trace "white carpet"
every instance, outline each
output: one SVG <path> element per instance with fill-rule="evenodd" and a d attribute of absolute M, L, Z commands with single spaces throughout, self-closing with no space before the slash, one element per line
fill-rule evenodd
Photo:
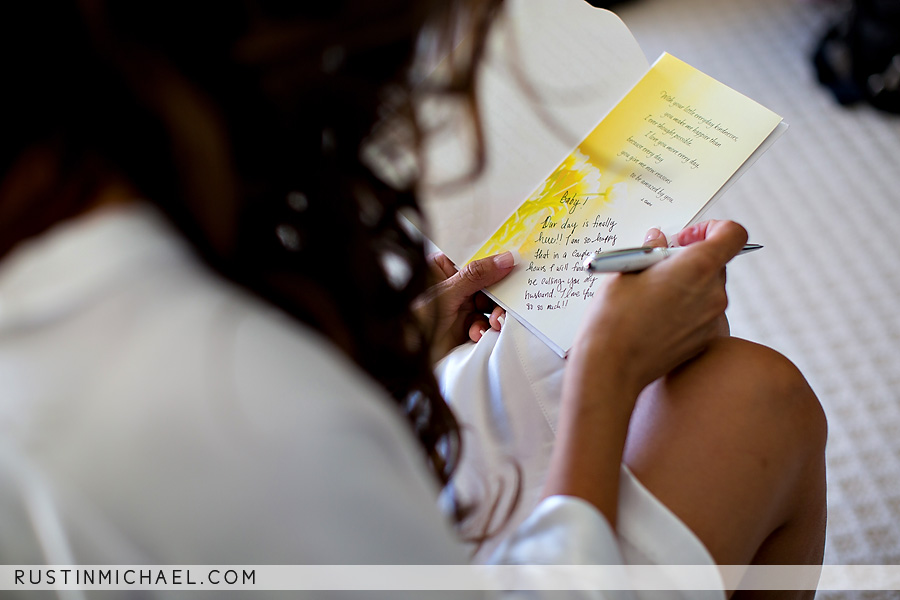
<path fill-rule="evenodd" d="M 816 81 L 809 55 L 838 7 L 834 4 L 783 0 L 635 0 L 616 9 L 652 61 L 664 49 L 783 115 L 791 129 L 725 196 L 709 216 L 737 220 L 748 228 L 752 242 L 765 244 L 764 251 L 734 260 L 729 272 L 730 317 L 734 334 L 765 344 L 785 353 L 803 370 L 825 408 L 831 430 L 828 444 L 829 512 L 826 564 L 900 564 L 900 251 L 900 119 L 866 107 L 840 108 Z M 897 598 L 900 592 L 843 593 L 820 591 L 817 598 Z"/>

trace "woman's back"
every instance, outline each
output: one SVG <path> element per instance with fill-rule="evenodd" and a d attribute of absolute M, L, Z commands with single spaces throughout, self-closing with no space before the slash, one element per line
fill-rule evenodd
<path fill-rule="evenodd" d="M 0 273 L 0 354 L 5 368 L 1 431 L 8 454 L 45 483 L 41 488 L 59 512 L 66 547 L 44 548 L 41 556 L 16 555 L 21 549 L 37 547 L 25 540 L 0 540 L 6 564 L 65 563 L 66 552 L 80 564 L 283 564 L 465 562 L 461 548 L 449 542 L 446 522 L 436 507 L 437 488 L 400 413 L 374 384 L 324 339 L 207 271 L 152 208 L 139 205 L 106 209 L 58 227 L 13 254 Z M 31 534 L 40 538 L 41 524 L 33 521 Z M 20 486 L 26 503 L 36 501 Z"/>

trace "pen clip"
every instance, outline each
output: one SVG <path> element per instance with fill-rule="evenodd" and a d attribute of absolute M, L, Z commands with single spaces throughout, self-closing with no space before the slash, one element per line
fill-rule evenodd
<path fill-rule="evenodd" d="M 651 246 L 644 246 L 642 247 L 635 247 L 598 252 L 593 253 L 588 260 L 589 261 L 602 256 L 603 258 L 630 255 L 651 254 L 658 248 Z"/>
<path fill-rule="evenodd" d="M 629 266 L 637 264 L 637 270 L 645 268 L 644 260 L 649 259 L 650 255 L 658 254 L 666 249 L 649 246 L 641 246 L 593 253 L 583 261 L 583 267 L 589 272 L 607 272 L 623 270 L 628 271 L 636 269 Z M 600 267 L 601 264 L 607 267 L 615 265 L 615 267 L 607 269 Z"/>

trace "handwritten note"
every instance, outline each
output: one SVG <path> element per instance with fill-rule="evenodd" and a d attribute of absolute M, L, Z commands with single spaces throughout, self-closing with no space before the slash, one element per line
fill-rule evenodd
<path fill-rule="evenodd" d="M 470 260 L 509 250 L 519 253 L 520 263 L 511 275 L 488 291 L 562 355 L 570 348 L 588 301 L 595 295 L 599 279 L 585 271 L 581 263 L 594 252 L 641 244 L 646 229 L 657 226 L 672 234 L 691 220 L 782 121 L 778 115 L 666 53 L 596 127 L 492 235 Z"/>

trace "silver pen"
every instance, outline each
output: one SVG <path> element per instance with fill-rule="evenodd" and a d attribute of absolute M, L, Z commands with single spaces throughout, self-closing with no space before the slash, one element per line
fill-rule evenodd
<path fill-rule="evenodd" d="M 634 272 L 643 270 L 668 257 L 676 254 L 686 247 L 635 247 L 595 253 L 584 261 L 584 266 L 587 271 L 600 273 L 619 272 Z M 763 246 L 756 244 L 746 244 L 738 255 L 761 249 Z"/>

